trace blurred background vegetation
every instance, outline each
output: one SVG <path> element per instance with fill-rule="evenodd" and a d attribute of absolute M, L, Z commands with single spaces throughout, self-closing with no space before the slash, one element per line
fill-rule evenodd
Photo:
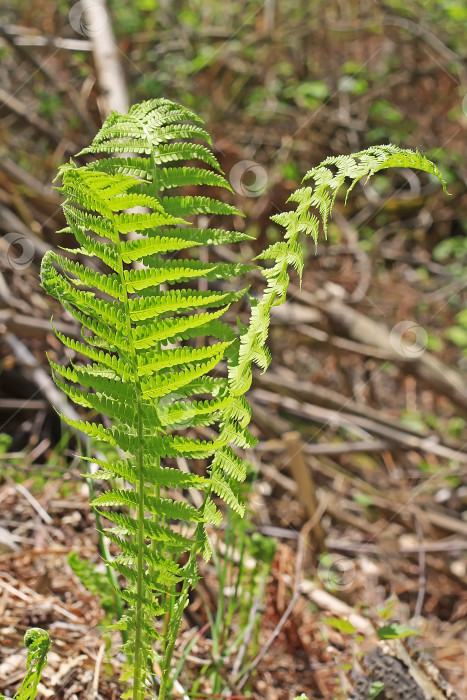
<path fill-rule="evenodd" d="M 265 197 L 246 204 L 247 224 L 265 231 L 269 215 L 283 208 L 285 199 L 306 171 L 326 156 L 356 151 L 374 144 L 388 142 L 422 150 L 438 163 L 453 186 L 453 194 L 464 191 L 466 172 L 464 161 L 467 105 L 465 50 L 467 8 L 461 0 L 425 1 L 420 0 L 376 2 L 369 0 L 294 2 L 283 0 L 221 2 L 198 0 L 121 0 L 108 5 L 131 102 L 164 96 L 194 108 L 207 122 L 227 176 L 235 163 L 246 158 L 263 165 L 268 175 Z M 81 18 L 82 3 L 19 0 L 1 11 L 3 38 L 1 46 L 3 100 L 1 131 L 2 153 L 44 182 L 50 182 L 62 160 L 89 141 L 103 119 L 99 106 L 99 84 L 93 63 L 92 46 Z M 455 206 L 453 200 L 434 215 L 444 220 L 447 206 L 456 213 L 426 233 L 425 249 L 437 262 L 459 263 L 465 256 L 465 208 Z M 36 115 L 50 126 L 42 130 L 7 107 L 9 95 L 16 98 L 28 116 Z M 399 204 L 405 213 L 417 213 L 415 200 Z M 55 215 L 44 224 L 46 237 L 55 231 Z M 389 189 L 384 177 L 379 181 L 383 193 Z M 361 227 L 362 239 L 371 234 Z M 450 335 L 460 342 L 460 333 Z"/>

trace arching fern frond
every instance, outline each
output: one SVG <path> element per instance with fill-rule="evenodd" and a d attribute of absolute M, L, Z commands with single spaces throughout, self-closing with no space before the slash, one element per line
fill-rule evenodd
<path fill-rule="evenodd" d="M 320 227 L 326 235 L 328 222 L 339 190 L 349 181 L 345 199 L 362 178 L 369 178 L 379 170 L 395 167 L 408 167 L 415 168 L 436 176 L 441 182 L 446 193 L 446 184 L 437 166 L 419 152 L 401 148 L 391 145 L 370 148 L 355 154 L 328 158 L 305 175 L 304 182 L 311 181 L 311 186 L 305 186 L 295 191 L 288 200 L 296 203 L 296 210 L 272 216 L 272 220 L 284 228 L 284 241 L 273 244 L 256 258 L 274 260 L 272 267 L 262 271 L 268 283 L 262 298 L 252 310 L 248 331 L 242 336 L 238 364 L 231 367 L 229 378 L 232 391 L 237 394 L 244 394 L 251 385 L 251 363 L 257 364 L 264 372 L 269 365 L 270 355 L 265 345 L 268 335 L 271 306 L 282 304 L 285 300 L 289 280 L 288 267 L 293 267 L 299 275 L 300 283 L 303 269 L 303 251 L 296 239 L 300 233 L 311 236 L 316 246 Z"/>

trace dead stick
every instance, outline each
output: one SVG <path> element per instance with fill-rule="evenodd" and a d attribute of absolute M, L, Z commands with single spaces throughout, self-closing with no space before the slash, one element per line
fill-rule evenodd
<path fill-rule="evenodd" d="M 289 457 L 289 461 L 288 466 L 296 483 L 298 488 L 297 495 L 299 501 L 304 507 L 310 520 L 315 519 L 318 509 L 315 487 L 311 469 L 306 463 L 303 452 L 303 443 L 299 432 L 295 431 L 291 431 L 284 434 L 284 439 Z M 321 552 L 325 551 L 325 535 L 319 519 L 316 519 L 310 532 L 310 538 L 316 552 Z"/>
<path fill-rule="evenodd" d="M 105 0 L 83 0 L 82 5 L 85 12 L 89 14 L 89 22 L 94 21 L 99 24 L 91 34 L 90 38 L 92 46 L 95 67 L 101 92 L 101 100 L 100 109 L 104 119 L 113 110 L 123 114 L 127 112 L 129 101 L 124 75 L 119 57 L 119 52 L 112 29 L 110 16 L 106 8 Z M 95 12 L 97 8 L 101 9 L 99 13 Z M 106 21 L 101 21 L 104 16 Z"/>
<path fill-rule="evenodd" d="M 398 446 L 408 449 L 412 449 L 431 454 L 460 463 L 467 463 L 467 455 L 464 450 L 454 450 L 439 443 L 436 436 L 430 436 L 421 438 L 399 429 L 390 428 L 371 419 L 349 414 L 342 411 L 335 411 L 320 407 L 302 403 L 288 397 L 279 397 L 271 392 L 258 389 L 252 392 L 256 402 L 280 404 L 280 408 L 294 415 L 306 418 L 311 421 L 333 426 L 343 427 L 359 433 L 363 430 L 394 442 Z"/>

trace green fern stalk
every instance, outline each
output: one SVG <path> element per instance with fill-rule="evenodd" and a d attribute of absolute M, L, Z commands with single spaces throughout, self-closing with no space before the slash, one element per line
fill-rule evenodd
<path fill-rule="evenodd" d="M 305 176 L 312 184 L 297 190 L 290 199 L 298 204 L 296 210 L 272 218 L 285 228 L 284 240 L 269 247 L 257 259 L 272 261 L 272 266 L 263 270 L 267 284 L 260 302 L 250 299 L 252 310 L 249 326 L 232 327 L 224 318 L 230 306 L 247 295 L 248 287 L 234 291 L 198 290 L 198 279 L 231 281 L 248 273 L 254 266 L 207 261 L 196 255 L 201 246 L 238 243 L 249 238 L 246 234 L 215 228 L 198 228 L 192 219 L 198 215 L 229 216 L 240 212 L 217 197 L 177 194 L 177 188 L 188 186 L 193 193 L 201 185 L 230 190 L 211 151 L 198 141 L 211 142 L 194 113 L 163 98 L 136 105 L 124 116 L 112 112 L 90 146 L 78 155 L 94 158 L 81 168 L 72 161 L 60 169 L 67 232 L 74 234 L 78 245 L 64 256 L 50 251 L 42 260 L 41 283 L 81 323 L 81 342 L 53 329 L 61 342 L 83 359 L 63 365 L 49 359 L 55 383 L 86 411 L 107 416 L 112 424 L 62 418 L 73 427 L 116 448 L 119 458 L 98 461 L 99 471 L 88 477 L 101 480 L 123 479 L 127 486 L 104 491 L 93 500 L 94 509 L 114 524 L 104 531 L 118 552 L 108 563 L 127 584 L 120 593 L 127 607 L 115 626 L 128 636 L 122 648 L 132 662 L 124 678 L 133 684 L 123 697 L 144 700 L 154 686 L 155 642 L 163 651 L 158 700 L 163 700 L 171 687 L 170 662 L 190 589 L 197 585 L 199 553 L 208 561 L 211 555 L 206 525 L 219 525 L 222 516 L 216 502 L 219 497 L 241 517 L 244 511 L 238 487 L 246 474 L 246 466 L 235 450 L 256 444 L 248 429 L 252 412 L 244 396 L 251 383 L 252 363 L 265 370 L 270 362 L 267 340 L 270 308 L 285 301 L 290 264 L 302 275 L 304 254 L 297 240 L 299 233 L 311 235 L 316 243 L 320 224 L 325 228 L 338 191 L 348 177 L 351 190 L 357 181 L 389 166 L 416 167 L 441 177 L 436 167 L 420 154 L 392 146 L 378 147 L 350 156 L 328 159 Z M 195 509 L 182 494 L 190 488 L 202 493 L 202 505 Z M 180 456 L 190 461 L 194 468 L 188 475 L 175 467 Z M 219 362 L 227 363 L 227 380 L 214 374 Z M 77 253 L 86 255 L 86 265 L 73 261 Z M 197 427 L 208 429 L 203 440 L 196 438 Z"/>

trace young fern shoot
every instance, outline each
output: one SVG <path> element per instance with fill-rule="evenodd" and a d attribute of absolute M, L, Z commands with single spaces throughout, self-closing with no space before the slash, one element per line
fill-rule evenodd
<path fill-rule="evenodd" d="M 177 186 L 206 184 L 230 189 L 222 175 L 207 169 L 172 164 L 195 159 L 219 170 L 217 161 L 205 146 L 180 139 L 210 139 L 189 110 L 162 99 L 133 107 L 126 116 L 112 114 L 85 153 L 132 153 L 136 156 L 98 159 L 79 169 L 73 162 L 60 170 L 68 232 L 73 232 L 80 247 L 73 251 L 102 261 L 110 272 L 99 272 L 51 252 L 42 263 L 42 284 L 81 323 L 83 339 L 80 343 L 58 332 L 61 342 L 87 359 L 85 366 L 51 364 L 55 382 L 77 403 L 112 419 L 110 428 L 84 420 L 68 422 L 90 436 L 117 447 L 123 458 L 109 462 L 99 462 L 100 470 L 92 476 L 98 479 L 124 478 L 130 487 L 110 490 L 97 497 L 92 504 L 116 525 L 105 533 L 122 551 L 110 563 L 129 583 L 121 595 L 129 603 L 125 614 L 115 626 L 126 630 L 129 640 L 123 647 L 132 663 L 127 675 L 134 682 L 127 696 L 139 700 L 150 694 L 154 664 L 153 642 L 159 639 L 164 650 L 159 698 L 164 698 L 169 682 L 170 659 L 189 590 L 197 581 L 197 554 L 211 557 L 206 523 L 219 524 L 222 516 L 213 498 L 219 496 L 238 512 L 243 513 L 235 485 L 245 477 L 245 467 L 228 445 L 250 446 L 255 441 L 246 429 L 250 416 L 245 398 L 230 393 L 227 380 L 210 373 L 221 360 L 235 363 L 238 350 L 237 333 L 219 318 L 247 291 L 200 291 L 193 287 L 199 278 L 228 280 L 248 272 L 252 266 L 205 262 L 180 256 L 181 250 L 245 240 L 245 234 L 213 229 L 200 230 L 185 220 L 195 214 L 232 214 L 235 208 L 218 200 L 200 196 L 176 196 L 170 191 Z M 186 474 L 170 465 L 179 457 L 203 461 L 215 457 L 204 475 Z M 203 494 L 203 505 L 198 509 L 168 494 L 194 488 Z M 212 439 L 195 440 L 190 433 L 196 426 L 212 427 Z M 162 624 L 154 626 L 155 618 L 162 618 Z"/>
<path fill-rule="evenodd" d="M 14 700 L 35 700 L 38 691 L 38 687 L 42 674 L 47 662 L 47 657 L 51 644 L 48 632 L 38 628 L 32 628 L 27 630 L 24 636 L 24 643 L 27 648 L 27 673 L 20 687 L 14 696 Z M 4 695 L 0 694 L 0 700 L 7 700 Z"/>
<path fill-rule="evenodd" d="M 198 580 L 197 556 L 211 557 L 207 526 L 220 524 L 222 515 L 215 500 L 220 499 L 242 516 L 243 510 L 238 485 L 245 478 L 246 466 L 235 450 L 256 444 L 248 429 L 252 411 L 244 395 L 250 386 L 253 362 L 264 371 L 271 360 L 266 344 L 271 306 L 285 302 L 290 264 L 302 275 L 303 253 L 297 238 L 301 232 L 317 240 L 319 226 L 327 223 L 339 188 L 350 178 L 349 192 L 358 180 L 389 166 L 415 167 L 441 177 L 435 165 L 419 153 L 384 145 L 354 155 L 328 159 L 305 176 L 312 184 L 297 190 L 291 198 L 297 209 L 272 218 L 285 229 L 284 240 L 269 247 L 257 258 L 274 261 L 272 267 L 263 270 L 267 285 L 260 301 L 253 300 L 249 327 L 234 327 L 225 320 L 230 306 L 247 295 L 248 288 L 233 282 L 253 269 L 252 265 L 220 263 L 196 255 L 200 247 L 237 243 L 250 238 L 246 234 L 215 228 L 199 228 L 190 220 L 197 215 L 229 215 L 240 212 L 219 198 L 177 194 L 176 187 L 205 185 L 230 190 L 211 151 L 197 141 L 211 142 L 194 113 L 163 98 L 136 105 L 125 116 L 112 112 L 90 146 L 79 154 L 100 156 L 80 168 L 73 162 L 60 168 L 67 232 L 75 235 L 77 247 L 64 256 L 51 251 L 43 259 L 41 274 L 43 287 L 63 305 L 81 325 L 81 342 L 54 329 L 58 340 L 85 360 L 62 365 L 50 359 L 54 381 L 75 402 L 88 411 L 107 416 L 111 423 L 63 420 L 92 438 L 111 444 L 121 457 L 98 462 L 99 470 L 91 478 L 102 480 L 122 480 L 128 485 L 104 491 L 92 503 L 114 525 L 104 531 L 120 552 L 108 563 L 128 582 L 121 594 L 127 605 L 124 615 L 113 627 L 126 630 L 128 641 L 122 646 L 130 662 L 125 677 L 132 685 L 124 697 L 145 700 L 159 683 L 158 698 L 163 700 L 171 688 L 171 659 L 189 592 Z M 203 494 L 200 508 L 189 504 L 182 493 L 193 488 Z M 178 458 L 190 459 L 193 469 L 189 474 L 176 468 Z M 155 643 L 159 642 L 161 678 L 156 679 Z M 216 376 L 215 367 L 225 361 L 228 377 Z M 216 284 L 206 291 L 197 288 L 200 278 Z M 71 259 L 78 253 L 88 257 L 85 266 Z M 218 284 L 218 279 L 231 283 L 231 291 Z M 196 428 L 202 428 L 203 439 L 197 439 Z"/>

